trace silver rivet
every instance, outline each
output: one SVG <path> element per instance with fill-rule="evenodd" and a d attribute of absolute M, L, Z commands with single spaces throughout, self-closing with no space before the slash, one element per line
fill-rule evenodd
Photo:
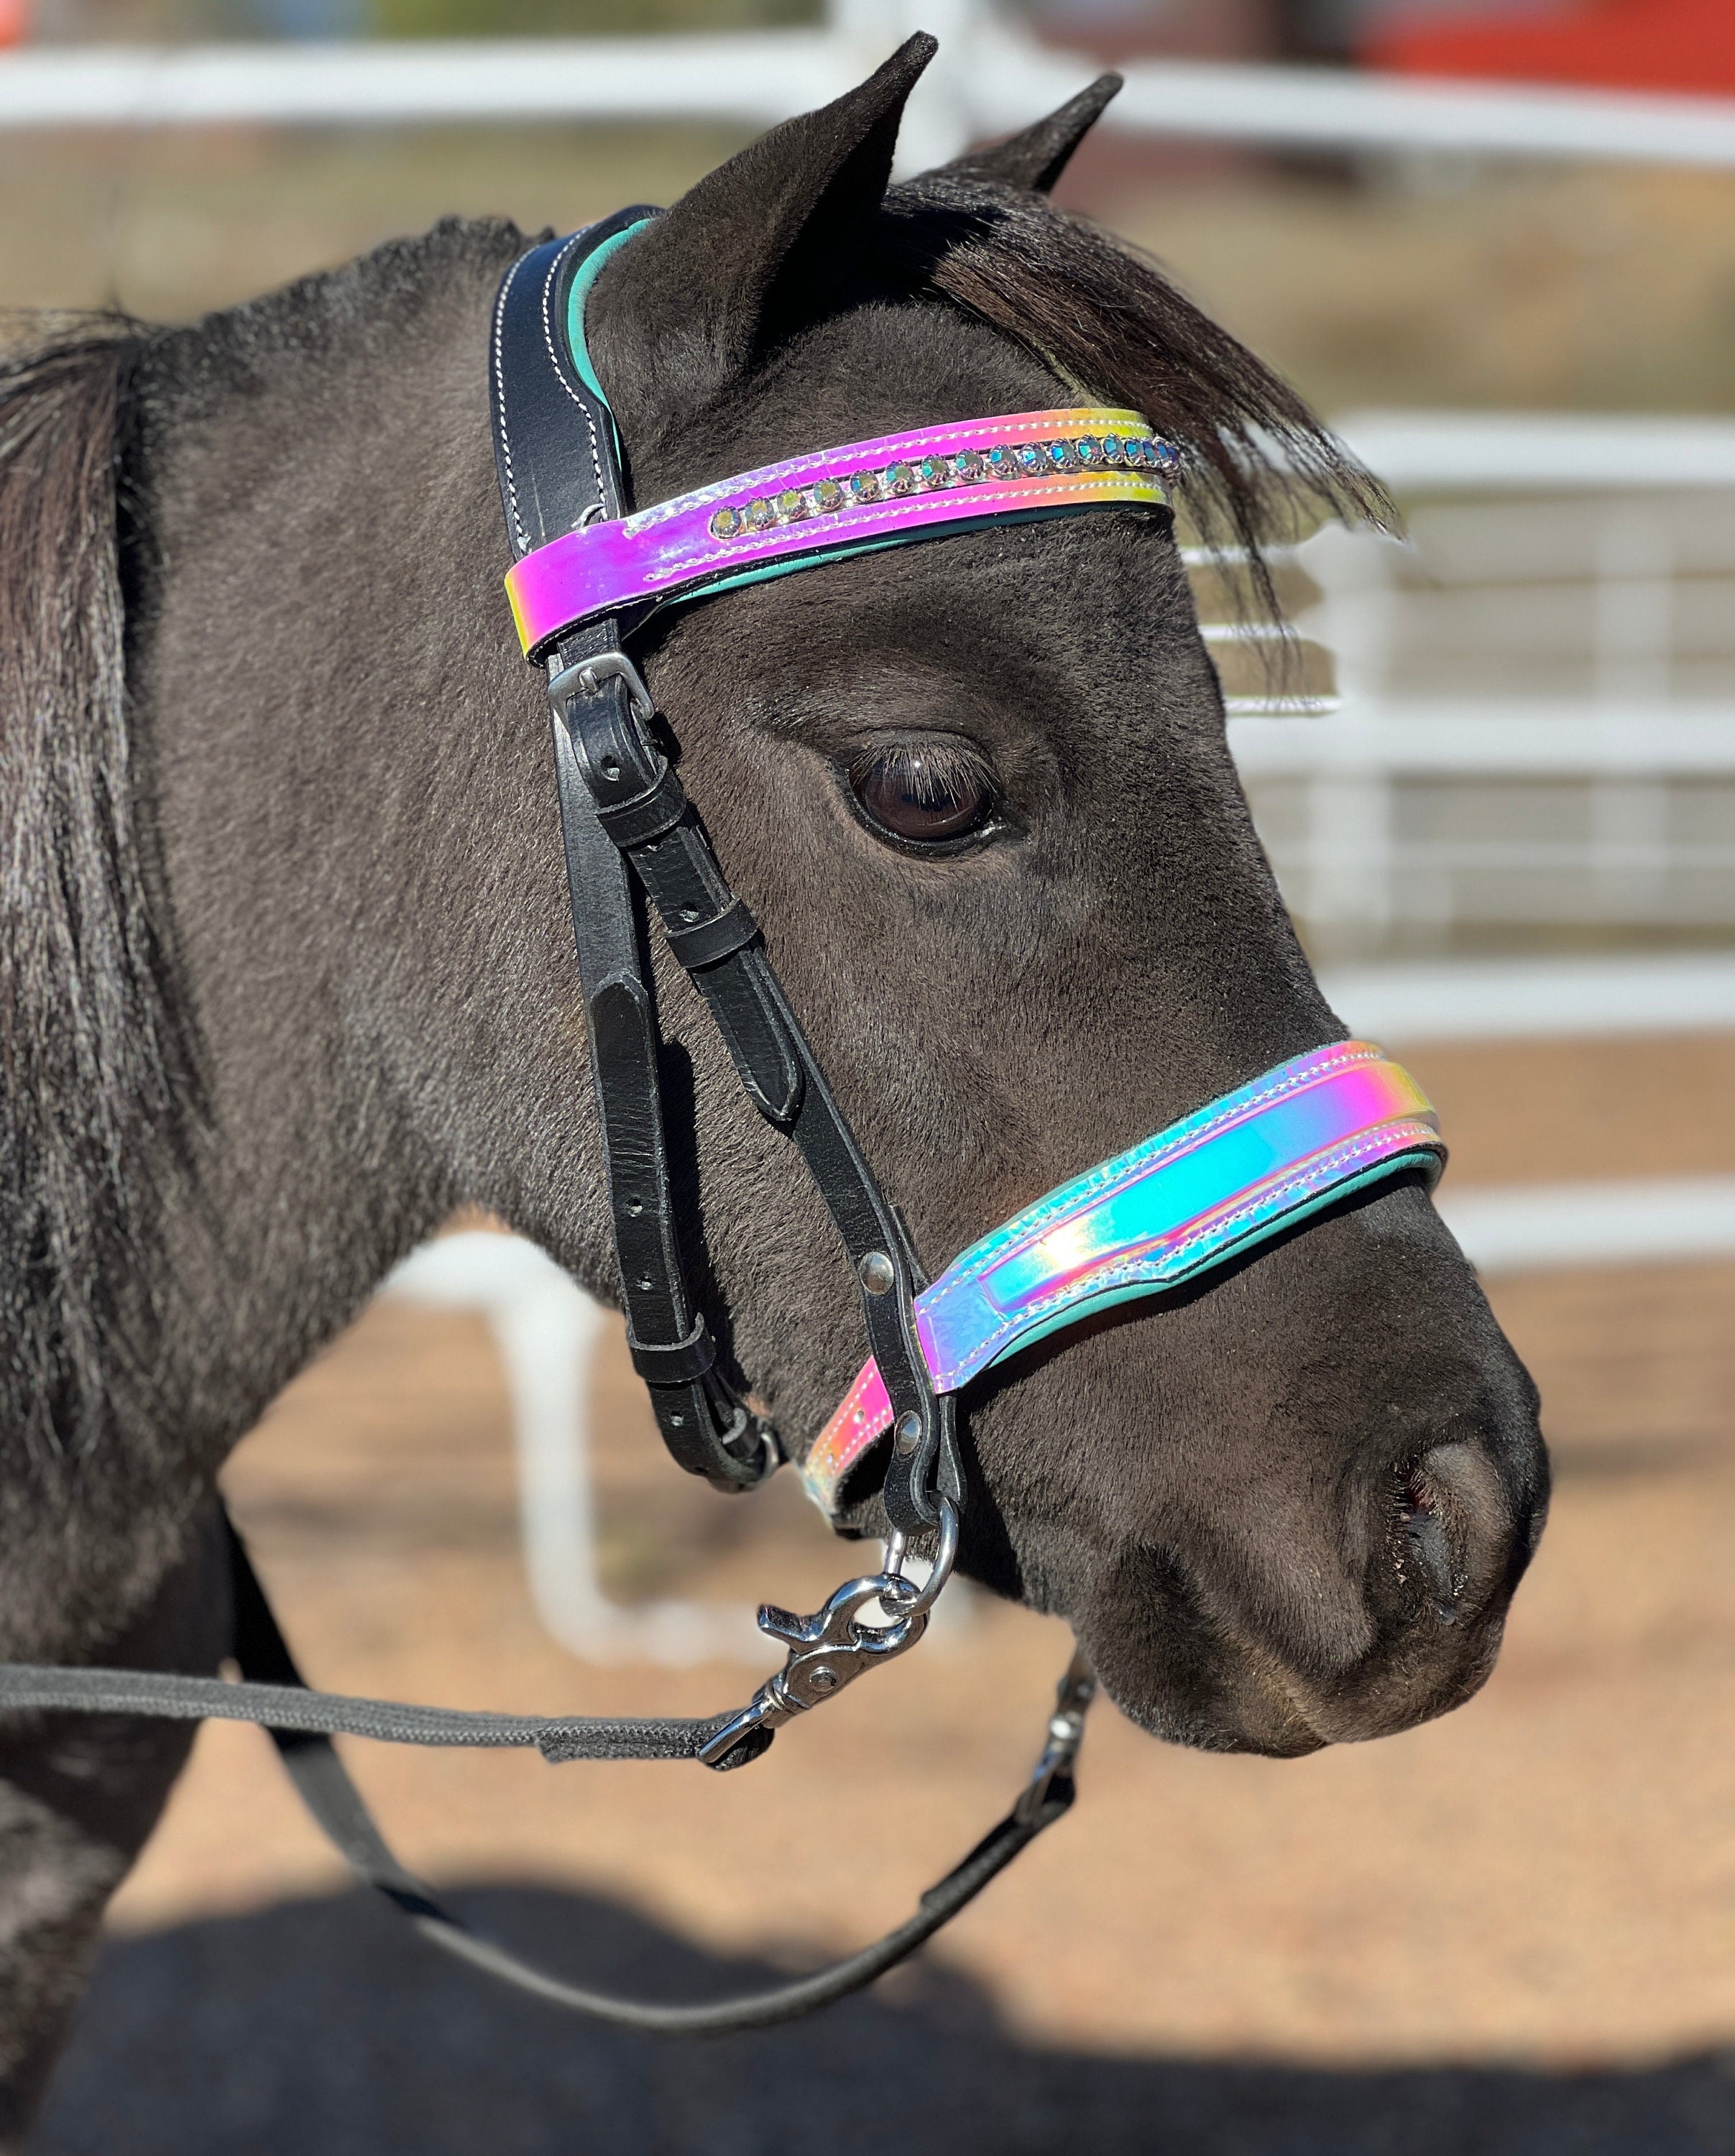
<path fill-rule="evenodd" d="M 808 1681 L 814 1690 L 826 1693 L 834 1688 L 838 1681 L 837 1673 L 829 1666 L 820 1666 L 809 1672 Z"/>
<path fill-rule="evenodd" d="M 858 1269 L 859 1277 L 865 1291 L 871 1295 L 880 1296 L 889 1291 L 896 1284 L 896 1271 L 891 1258 L 883 1251 L 875 1250 L 865 1254 L 860 1262 Z"/>
<path fill-rule="evenodd" d="M 922 1424 L 921 1417 L 915 1411 L 908 1411 L 898 1418 L 895 1428 L 895 1447 L 900 1455 L 909 1456 L 916 1450 L 922 1437 Z"/>

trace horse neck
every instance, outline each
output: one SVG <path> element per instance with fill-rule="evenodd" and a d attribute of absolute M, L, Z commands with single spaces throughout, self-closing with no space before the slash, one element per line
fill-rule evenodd
<path fill-rule="evenodd" d="M 229 1442 L 310 1353 L 348 1318 L 394 1261 L 462 1203 L 482 1203 L 544 1239 L 580 1276 L 606 1285 L 610 1265 L 543 718 L 533 685 L 514 659 L 500 577 L 506 554 L 488 449 L 482 368 L 491 267 L 453 288 L 386 364 L 378 331 L 334 328 L 326 350 L 251 333 L 246 382 L 219 388 L 227 351 L 174 353 L 143 458 L 157 572 L 134 666 L 167 946 L 196 1035 L 204 1111 L 186 1170 L 167 1183 L 162 1343 L 168 1393 L 197 1398 L 211 1444 Z"/>

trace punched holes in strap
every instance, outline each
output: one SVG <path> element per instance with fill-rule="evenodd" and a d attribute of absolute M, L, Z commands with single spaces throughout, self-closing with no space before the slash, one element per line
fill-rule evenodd
<path fill-rule="evenodd" d="M 689 973 L 718 963 L 752 942 L 759 934 L 757 922 L 744 901 L 737 897 L 727 908 L 709 920 L 683 927 L 667 927 L 667 939 L 674 956 Z"/>

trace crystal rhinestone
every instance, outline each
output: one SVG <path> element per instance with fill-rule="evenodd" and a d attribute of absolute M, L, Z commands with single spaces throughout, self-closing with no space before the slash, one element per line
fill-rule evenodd
<path fill-rule="evenodd" d="M 1009 479 L 1017 476 L 1017 463 L 1014 452 L 1009 445 L 994 445 L 988 450 L 983 459 L 988 476 L 998 479 Z"/>
<path fill-rule="evenodd" d="M 1157 460 L 1154 444 L 1149 437 L 1139 437 L 1129 442 L 1129 448 L 1134 450 L 1136 463 L 1147 469 L 1153 468 Z"/>
<path fill-rule="evenodd" d="M 924 489 L 938 489 L 950 483 L 952 475 L 949 459 L 940 456 L 930 456 L 921 459 L 916 469 Z"/>
<path fill-rule="evenodd" d="M 1040 475 L 1046 468 L 1045 456 L 1041 446 L 1035 444 L 1023 444 L 1017 447 L 1015 454 L 1019 465 L 1023 472 L 1031 475 Z"/>
<path fill-rule="evenodd" d="M 882 490 L 880 475 L 870 470 L 853 474 L 845 483 L 850 500 L 858 504 L 871 504 L 881 500 Z"/>
<path fill-rule="evenodd" d="M 742 515 L 748 528 L 756 531 L 763 531 L 771 529 L 777 522 L 777 513 L 772 501 L 757 498 L 747 505 Z"/>
<path fill-rule="evenodd" d="M 808 504 L 804 495 L 800 490 L 793 489 L 781 492 L 775 498 L 774 506 L 779 521 L 792 522 L 803 519 L 808 515 Z"/>
<path fill-rule="evenodd" d="M 846 498 L 844 490 L 835 480 L 828 478 L 820 480 L 811 489 L 811 500 L 815 509 L 820 512 L 829 513 L 844 507 Z"/>
<path fill-rule="evenodd" d="M 1119 436 L 1110 434 L 1102 438 L 1101 446 L 1104 461 L 1108 465 L 1118 466 L 1125 463 L 1125 444 Z"/>
<path fill-rule="evenodd" d="M 890 495 L 907 495 L 917 490 L 920 484 L 915 470 L 909 463 L 896 462 L 885 468 L 882 478 L 885 491 Z"/>
<path fill-rule="evenodd" d="M 721 540 L 726 540 L 737 536 L 742 527 L 742 520 L 738 511 L 731 507 L 724 507 L 714 514 L 710 521 L 710 531 L 714 536 Z"/>
<path fill-rule="evenodd" d="M 977 451 L 965 450 L 955 454 L 950 460 L 952 474 L 955 480 L 961 482 L 973 482 L 979 480 L 985 475 L 983 459 Z"/>
<path fill-rule="evenodd" d="M 1178 469 L 1181 462 L 1181 453 L 1173 444 L 1152 441 L 1151 446 L 1153 459 L 1160 469 L 1171 471 Z"/>
<path fill-rule="evenodd" d="M 1055 440 L 1043 445 L 1043 451 L 1049 468 L 1055 470 L 1068 471 L 1076 469 L 1076 460 L 1071 444 L 1063 440 Z"/>
<path fill-rule="evenodd" d="M 1085 437 L 1075 439 L 1071 445 L 1075 456 L 1081 466 L 1096 466 L 1102 462 L 1102 444 L 1096 438 Z"/>

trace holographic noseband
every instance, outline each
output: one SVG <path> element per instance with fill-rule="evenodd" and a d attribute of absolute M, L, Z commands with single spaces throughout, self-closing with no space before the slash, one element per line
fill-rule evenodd
<path fill-rule="evenodd" d="M 1356 1188 L 1412 1167 L 1436 1181 L 1445 1156 L 1434 1111 L 1412 1077 L 1369 1044 L 1346 1041 L 1293 1060 L 1052 1192 L 972 1246 L 915 1300 L 918 1337 L 937 1391 L 952 1393 L 995 1363 L 1062 1327 L 1127 1300 L 1174 1286 L 1288 1228 Z M 809 1453 L 801 1470 L 807 1491 L 828 1515 L 839 1512 L 849 1476 L 892 1423 L 891 1408 L 876 1366 L 870 1360 Z"/>

